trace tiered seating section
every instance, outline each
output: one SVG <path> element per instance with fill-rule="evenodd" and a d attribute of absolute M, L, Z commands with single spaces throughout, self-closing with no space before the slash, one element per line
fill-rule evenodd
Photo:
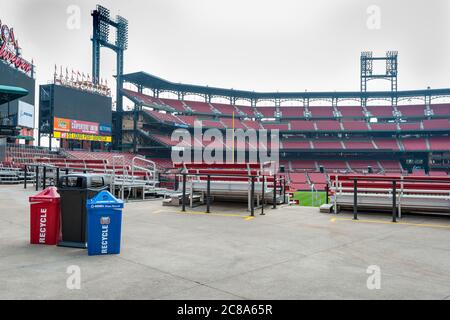
<path fill-rule="evenodd" d="M 265 106 L 259 105 L 253 106 L 210 102 L 183 101 L 145 96 L 128 91 L 126 95 L 136 101 L 141 101 L 146 106 L 153 109 L 145 111 L 154 121 L 169 125 L 173 124 L 193 127 L 195 120 L 202 120 L 203 126 L 224 129 L 234 128 L 239 129 L 255 129 L 280 130 L 281 134 L 280 148 L 287 153 L 299 155 L 303 150 L 312 158 L 315 154 L 316 159 L 308 160 L 303 159 L 285 160 L 284 164 L 295 187 L 309 189 L 313 185 L 317 188 L 322 188 L 328 172 L 367 172 L 370 166 L 374 173 L 392 172 L 400 174 L 403 170 L 399 160 L 404 153 L 411 154 L 450 151 L 450 104 L 442 103 L 432 103 L 429 107 L 422 104 L 401 105 L 394 107 L 387 105 L 351 106 L 347 105 L 301 106 Z M 150 126 L 148 135 L 163 146 L 171 146 L 175 145 L 165 133 L 152 131 Z M 348 160 L 333 160 L 332 156 L 326 160 L 320 160 L 324 153 L 334 153 L 338 159 L 343 153 Z M 376 152 L 380 152 L 387 156 L 385 160 L 377 161 L 370 157 Z M 358 155 L 350 159 L 349 153 Z M 326 173 L 318 172 L 322 166 Z M 398 155 L 389 157 L 389 153 Z M 446 173 L 431 173 L 437 175 Z M 413 174 L 424 174 L 417 172 Z"/>
<path fill-rule="evenodd" d="M 78 151 L 65 151 L 70 157 L 70 159 L 66 159 L 66 163 L 72 160 L 79 160 L 79 163 L 84 163 L 88 165 L 90 161 L 102 161 L 101 164 L 106 164 L 110 166 L 114 163 L 117 164 L 121 164 L 122 158 L 123 157 L 126 166 L 131 166 L 132 161 L 137 155 L 132 153 L 120 152 L 100 152 Z M 154 161 L 158 168 L 163 169 L 172 168 L 173 164 L 171 160 L 166 158 L 152 158 L 148 160 Z M 145 158 L 141 155 L 140 157 Z"/>
<path fill-rule="evenodd" d="M 6 162 L 13 166 L 16 165 L 18 166 L 21 165 L 34 163 L 36 159 L 43 158 L 51 159 L 60 157 L 60 151 L 51 151 L 47 148 L 15 144 L 8 144 L 6 148 L 6 157 L 5 162 Z"/>
<path fill-rule="evenodd" d="M 289 119 L 290 118 L 311 118 L 315 119 L 326 118 L 330 119 L 351 118 L 358 118 L 362 119 L 375 117 L 380 118 L 416 118 L 437 117 L 450 117 L 450 104 L 432 104 L 428 112 L 425 105 L 401 105 L 396 107 L 379 105 L 375 106 L 367 106 L 365 109 L 360 106 L 310 106 L 306 108 L 302 106 L 258 106 L 254 108 L 250 106 L 203 102 L 186 100 L 182 101 L 175 99 L 159 98 L 129 90 L 124 89 L 123 93 L 129 98 L 140 104 L 157 109 L 169 110 L 175 112 L 199 114 L 216 114 L 222 116 L 240 116 Z"/>
<path fill-rule="evenodd" d="M 409 122 L 395 123 L 391 122 L 385 123 L 381 122 L 375 123 L 367 122 L 363 120 L 345 120 L 347 119 L 335 120 L 285 120 L 280 122 L 268 121 L 258 122 L 258 129 L 263 128 L 269 130 L 277 129 L 286 132 L 296 131 L 303 132 L 322 132 L 326 131 L 333 132 L 390 132 L 394 133 L 403 132 L 407 133 L 412 132 L 446 131 L 450 130 L 450 121 L 447 119 L 432 119 L 416 120 Z M 182 115 L 145 109 L 144 113 L 159 122 L 174 125 L 174 124 L 194 127 L 194 120 L 201 121 L 204 127 L 233 128 L 233 119 L 221 116 L 214 117 L 213 111 L 209 111 L 208 116 Z M 241 119 L 236 116 L 234 120 L 235 124 L 234 128 L 238 128 L 249 129 L 253 127 L 252 125 L 247 126 L 248 121 L 241 122 Z M 263 112 L 267 115 L 267 110 Z"/>
<path fill-rule="evenodd" d="M 288 138 L 283 139 L 280 143 L 280 149 L 288 151 L 300 150 L 329 151 L 337 151 L 341 152 L 346 151 L 370 152 L 377 151 L 389 151 L 406 152 L 410 151 L 419 152 L 442 151 L 450 151 L 450 136 L 439 136 L 441 137 L 419 138 L 415 138 L 407 137 L 395 139 L 396 138 L 356 138 L 348 139 L 324 138 L 316 139 L 300 137 Z M 179 143 L 176 141 L 172 141 L 170 136 L 158 133 L 148 132 L 148 135 L 155 141 L 166 147 L 176 146 Z M 211 143 L 205 141 L 202 145 L 206 146 Z M 194 142 L 190 145 L 193 146 Z"/>

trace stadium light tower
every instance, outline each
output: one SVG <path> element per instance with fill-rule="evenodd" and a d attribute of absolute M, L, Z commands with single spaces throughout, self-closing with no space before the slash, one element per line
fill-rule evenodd
<path fill-rule="evenodd" d="M 128 20 L 119 15 L 114 19 L 110 19 L 110 10 L 98 4 L 96 8 L 91 14 L 93 18 L 92 54 L 92 68 L 93 82 L 98 85 L 100 77 L 100 51 L 101 47 L 105 47 L 114 51 L 117 55 L 116 96 L 116 111 L 118 114 L 117 121 L 115 124 L 117 134 L 115 138 L 115 142 L 117 145 L 121 145 L 121 139 L 122 135 L 121 130 L 122 126 L 123 98 L 121 91 L 123 84 L 122 78 L 124 65 L 124 52 L 128 47 Z M 116 37 L 114 42 L 110 40 L 110 29 L 115 30 Z"/>
<path fill-rule="evenodd" d="M 397 102 L 396 95 L 397 90 L 398 68 L 398 51 L 388 51 L 384 57 L 374 57 L 372 52 L 366 51 L 361 53 L 360 62 L 361 64 L 360 75 L 361 93 L 367 93 L 367 84 L 369 81 L 378 79 L 390 81 L 391 85 L 392 99 L 392 104 L 395 106 Z M 386 65 L 385 73 L 378 73 L 374 74 L 373 65 L 375 61 L 384 61 Z"/>

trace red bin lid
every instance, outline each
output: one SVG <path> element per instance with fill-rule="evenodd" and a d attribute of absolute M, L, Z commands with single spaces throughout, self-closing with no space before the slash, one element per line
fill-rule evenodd
<path fill-rule="evenodd" d="M 57 199 L 59 200 L 60 199 L 60 195 L 58 194 L 57 189 L 56 187 L 49 187 L 34 196 L 29 197 L 29 202 L 52 202 Z"/>

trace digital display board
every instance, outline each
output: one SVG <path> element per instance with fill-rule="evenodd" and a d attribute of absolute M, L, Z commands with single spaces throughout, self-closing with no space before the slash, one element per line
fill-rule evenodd
<path fill-rule="evenodd" d="M 74 88 L 57 85 L 54 85 L 53 98 L 53 116 L 57 118 L 63 118 L 84 121 L 109 124 L 110 125 L 112 121 L 112 101 L 110 97 L 87 91 Z"/>
<path fill-rule="evenodd" d="M 70 87 L 62 85 L 51 84 L 40 86 L 40 131 L 43 133 L 52 133 L 55 138 L 76 140 L 112 142 L 112 100 L 110 96 L 105 95 L 75 87 Z"/>

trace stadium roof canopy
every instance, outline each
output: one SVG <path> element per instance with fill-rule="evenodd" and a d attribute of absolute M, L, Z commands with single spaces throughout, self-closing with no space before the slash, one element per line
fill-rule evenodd
<path fill-rule="evenodd" d="M 14 100 L 24 96 L 28 95 L 28 91 L 25 89 L 18 87 L 0 85 L 0 105 Z"/>
<path fill-rule="evenodd" d="M 137 72 L 121 76 L 124 81 L 140 86 L 162 92 L 166 91 L 183 93 L 188 94 L 198 94 L 208 96 L 238 98 L 254 100 L 275 99 L 322 99 L 345 98 L 349 99 L 372 98 L 390 98 L 394 97 L 401 98 L 415 97 L 434 96 L 450 96 L 450 88 L 440 89 L 411 90 L 407 91 L 398 91 L 393 93 L 389 91 L 377 91 L 362 93 L 360 91 L 354 92 L 263 92 L 259 92 L 229 89 L 171 82 L 156 76 L 143 72 Z"/>

